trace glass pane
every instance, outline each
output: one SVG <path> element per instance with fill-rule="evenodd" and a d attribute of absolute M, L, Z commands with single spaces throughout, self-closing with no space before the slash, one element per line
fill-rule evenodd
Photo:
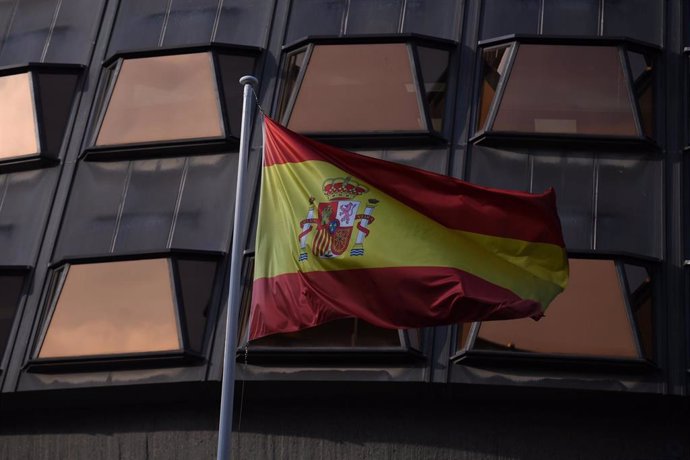
<path fill-rule="evenodd" d="M 53 155 L 57 155 L 61 147 L 70 113 L 78 79 L 78 75 L 72 74 L 42 73 L 37 75 L 37 80 L 41 112 L 41 121 L 45 139 L 44 151 Z"/>
<path fill-rule="evenodd" d="M 403 26 L 403 33 L 413 33 L 452 40 L 459 41 L 458 33 L 459 23 L 462 17 L 462 2 L 455 0 L 406 0 L 405 5 L 405 14 Z"/>
<path fill-rule="evenodd" d="M 357 151 L 356 153 L 371 157 L 402 164 L 442 174 L 446 174 L 448 165 L 448 150 L 390 150 L 384 149 L 382 150 L 377 150 Z"/>
<path fill-rule="evenodd" d="M 12 14 L 8 32 L 3 46 L 0 50 L 0 66 L 5 66 L 21 64 L 29 62 L 43 62 L 43 53 L 53 25 L 53 19 L 60 2 L 56 0 L 43 0 L 41 1 L 17 1 L 15 10 Z"/>
<path fill-rule="evenodd" d="M 421 47 L 417 47 L 422 75 L 424 83 L 429 114 L 433 129 L 438 132 L 442 132 L 446 98 L 448 75 L 449 55 L 448 51 L 431 48 Z"/>
<path fill-rule="evenodd" d="M 18 74 L 0 77 L 0 118 L 0 160 L 35 154 L 39 152 L 37 128 L 35 116 L 31 73 Z"/>
<path fill-rule="evenodd" d="M 547 133 L 638 136 L 628 91 L 627 77 L 622 67 L 618 49 L 613 47 L 543 45 L 520 45 L 492 130 L 532 133 Z"/>
<path fill-rule="evenodd" d="M 345 34 L 373 34 L 398 33 L 402 4 L 402 0 L 349 0 Z"/>
<path fill-rule="evenodd" d="M 485 125 L 491 105 L 495 96 L 498 84 L 505 72 L 507 65 L 510 53 L 507 52 L 510 46 L 505 46 L 484 50 L 482 54 L 483 58 L 483 80 L 480 98 L 480 105 L 478 121 L 478 130 L 485 129 Z"/>
<path fill-rule="evenodd" d="M 542 34 L 568 35 L 597 35 L 599 12 L 599 0 L 544 0 L 543 7 L 543 19 Z"/>
<path fill-rule="evenodd" d="M 300 0 L 291 2 L 291 8 L 288 22 L 286 38 L 286 43 L 290 43 L 302 38 L 309 36 L 322 35 L 340 35 L 341 33 L 347 0 Z"/>
<path fill-rule="evenodd" d="M 485 0 L 482 2 L 481 39 L 488 39 L 510 34 L 536 34 L 540 31 L 538 26 L 540 11 L 540 6 L 541 0 L 511 0 L 508 8 L 505 0 Z"/>
<path fill-rule="evenodd" d="M 267 39 L 273 15 L 274 1 L 269 0 L 260 2 L 253 0 L 223 0 L 221 14 L 216 35 L 212 41 L 219 43 L 228 43 L 266 48 Z"/>
<path fill-rule="evenodd" d="M 423 115 L 419 107 L 417 90 L 407 46 L 403 44 L 368 44 L 364 45 L 327 45 L 315 46 L 287 126 L 294 131 L 316 133 L 426 131 Z"/>
<path fill-rule="evenodd" d="M 663 166 L 661 158 L 651 158 L 642 155 L 635 157 L 629 155 L 625 159 L 612 153 L 608 158 L 600 157 L 598 165 L 598 179 L 596 201 L 596 249 L 603 251 L 619 251 L 654 257 L 662 257 L 663 223 L 663 198 L 662 194 Z"/>
<path fill-rule="evenodd" d="M 179 295 L 182 301 L 184 322 L 185 323 L 190 349 L 201 353 L 204 341 L 204 334 L 211 306 L 211 299 L 216 270 L 216 262 L 212 261 L 186 260 L 178 260 L 176 264 L 178 272 L 179 288 Z"/>
<path fill-rule="evenodd" d="M 44 62 L 88 64 L 93 44 L 96 40 L 96 36 L 100 23 L 104 0 L 72 0 L 68 2 L 60 1 L 59 13 L 52 31 Z"/>
<path fill-rule="evenodd" d="M 401 346 L 398 330 L 378 328 L 358 319 L 350 318 L 331 321 L 322 325 L 293 333 L 271 335 L 251 342 L 251 346 L 301 347 L 397 347 Z"/>
<path fill-rule="evenodd" d="M 458 325 L 457 338 L 457 349 L 462 350 L 468 348 L 470 344 L 467 343 L 470 335 L 471 330 L 473 323 L 462 323 Z"/>
<path fill-rule="evenodd" d="M 132 353 L 172 351 L 181 349 L 176 312 L 167 259 L 144 260 L 76 265 L 70 267 L 40 349 L 38 358 L 50 358 L 107 355 Z"/>
<path fill-rule="evenodd" d="M 653 311 L 653 297 L 652 280 L 646 268 L 639 266 L 627 264 L 623 265 L 626 275 L 629 292 L 630 304 L 631 308 L 636 324 L 641 347 L 645 358 L 652 360 L 654 359 L 654 334 Z"/>
<path fill-rule="evenodd" d="M 0 275 L 0 360 L 2 359 L 12 327 L 23 285 L 24 277 L 20 275 Z"/>
<path fill-rule="evenodd" d="M 586 356 L 638 358 L 635 330 L 626 306 L 626 294 L 620 282 L 615 262 L 610 260 L 570 259 L 570 279 L 566 290 L 554 300 L 541 320 L 526 319 L 503 321 L 488 321 L 481 324 L 475 348 L 507 350 L 541 353 L 572 354 Z"/>
<path fill-rule="evenodd" d="M 132 162 L 131 171 L 120 208 L 120 214 L 113 252 L 123 254 L 141 251 L 162 250 L 168 247 L 181 186 L 183 182 L 182 177 L 185 159 L 179 157 L 151 160 L 140 160 Z"/>
<path fill-rule="evenodd" d="M 151 49 L 158 46 L 169 0 L 121 0 L 118 5 L 118 11 L 108 48 L 108 56 L 120 51 L 136 49 Z"/>
<path fill-rule="evenodd" d="M 4 176 L 5 181 L 0 179 L 0 203 L 0 265 L 34 265 L 41 244 L 46 221 L 53 201 L 53 195 L 60 172 L 58 168 L 42 168 L 8 174 Z"/>
<path fill-rule="evenodd" d="M 191 54 L 129 59 L 123 61 L 96 143 L 98 146 L 214 137 L 223 136 L 223 126 L 215 79 L 215 74 L 210 53 Z"/>
<path fill-rule="evenodd" d="M 473 146 L 470 155 L 470 181 L 482 185 L 489 187 L 521 191 L 529 191 L 531 178 L 530 157 L 528 153 L 523 150 L 508 151 L 480 146 Z"/>
<path fill-rule="evenodd" d="M 283 88 L 279 104 L 279 120 L 283 120 L 289 100 L 295 89 L 295 85 L 301 70 L 304 64 L 304 60 L 306 55 L 306 50 L 303 50 L 296 53 L 289 55 L 285 72 Z"/>
<path fill-rule="evenodd" d="M 603 15 L 603 29 L 605 36 L 618 37 L 628 37 L 661 46 L 663 42 L 663 21 L 665 0 L 602 0 L 604 8 Z"/>
<path fill-rule="evenodd" d="M 218 0 L 172 0 L 170 4 L 170 9 L 168 18 L 165 27 L 163 42 L 163 47 L 170 47 L 204 43 L 209 43 L 211 40 L 212 32 L 218 9 Z"/>
<path fill-rule="evenodd" d="M 653 58 L 639 53 L 628 51 L 628 58 L 632 74 L 633 88 L 640 112 L 640 118 L 643 130 L 646 136 L 652 137 L 654 133 L 654 73 Z"/>

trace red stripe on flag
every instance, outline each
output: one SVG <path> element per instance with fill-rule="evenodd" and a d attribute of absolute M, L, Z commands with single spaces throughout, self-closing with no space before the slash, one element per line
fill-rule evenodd
<path fill-rule="evenodd" d="M 325 161 L 380 190 L 411 208 L 449 228 L 477 233 L 536 242 L 550 243 L 564 247 L 559 217 L 556 212 L 555 194 L 551 188 L 542 194 L 497 190 L 475 185 L 450 177 L 345 151 L 310 139 L 290 131 L 265 116 L 265 166 L 308 161 Z"/>
<path fill-rule="evenodd" d="M 522 299 L 510 291 L 461 270 L 439 267 L 405 267 L 299 273 L 292 273 L 254 280 L 252 322 L 250 329 L 250 339 L 255 339 L 278 332 L 283 333 L 296 331 L 340 318 L 357 317 L 379 327 L 390 328 L 422 327 L 471 321 L 510 319 L 531 316 L 538 318 L 542 314 L 538 302 Z"/>

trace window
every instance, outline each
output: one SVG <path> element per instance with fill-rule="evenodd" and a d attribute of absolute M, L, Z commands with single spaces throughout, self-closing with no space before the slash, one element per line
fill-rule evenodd
<path fill-rule="evenodd" d="M 74 94 L 81 67 L 69 65 L 44 65 L 33 64 L 23 67 L 7 68 L 0 71 L 0 100 L 4 101 L 0 107 L 0 169 L 4 171 L 19 169 L 35 164 L 57 159 L 71 108 Z"/>
<path fill-rule="evenodd" d="M 567 355 L 585 358 L 612 358 L 630 360 L 654 360 L 652 279 L 649 269 L 645 266 L 618 260 L 582 259 L 570 258 L 570 279 L 567 289 L 554 300 L 540 321 L 528 319 L 476 323 L 470 327 L 466 325 L 461 329 L 459 346 L 471 351 L 527 354 L 536 355 Z"/>
<path fill-rule="evenodd" d="M 14 320 L 23 289 L 26 270 L 12 267 L 4 267 L 0 269 L 0 361 L 4 354 L 11 331 Z"/>
<path fill-rule="evenodd" d="M 441 43 L 418 43 L 413 40 L 406 42 L 393 42 L 323 41 L 317 40 L 288 53 L 284 73 L 284 85 L 279 104 L 279 117 L 290 130 L 321 136 L 353 135 L 366 136 L 424 135 L 443 132 L 449 60 L 449 51 Z"/>
<path fill-rule="evenodd" d="M 66 263 L 54 272 L 49 294 L 49 311 L 35 353 L 34 365 L 79 360 L 87 362 L 96 360 L 125 361 L 127 357 L 154 355 L 159 356 L 198 356 L 203 353 L 206 325 L 212 303 L 213 287 L 217 265 L 215 260 L 185 256 L 146 259 L 91 262 Z"/>
<path fill-rule="evenodd" d="M 236 141 L 239 136 L 241 109 L 241 91 L 234 91 L 240 76 L 253 72 L 256 50 L 251 49 L 233 50 L 213 46 L 198 48 L 177 50 L 175 54 L 155 54 L 151 52 L 126 53 L 116 55 L 107 66 L 108 83 L 104 89 L 101 114 L 97 124 L 91 151 L 105 151 L 128 148 L 133 151 L 138 146 L 173 145 L 180 144 Z"/>
<path fill-rule="evenodd" d="M 477 117 L 477 131 L 484 136 L 474 140 L 490 139 L 500 134 L 579 137 L 610 137 L 642 140 L 653 137 L 654 126 L 653 55 L 648 51 L 636 47 L 632 49 L 626 43 L 614 44 L 607 42 L 569 40 L 551 43 L 518 40 L 510 43 L 486 44 L 481 51 L 483 70 Z"/>

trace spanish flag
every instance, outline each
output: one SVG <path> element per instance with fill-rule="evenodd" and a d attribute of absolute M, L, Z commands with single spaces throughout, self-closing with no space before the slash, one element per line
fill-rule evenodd
<path fill-rule="evenodd" d="M 384 328 L 415 328 L 473 321 L 540 317 L 552 299 L 564 289 L 568 276 L 568 264 L 553 189 L 541 194 L 502 191 L 473 185 L 453 178 L 344 151 L 298 135 L 264 117 L 264 157 L 259 209 L 249 340 L 276 333 L 294 332 L 340 318 L 355 317 Z"/>

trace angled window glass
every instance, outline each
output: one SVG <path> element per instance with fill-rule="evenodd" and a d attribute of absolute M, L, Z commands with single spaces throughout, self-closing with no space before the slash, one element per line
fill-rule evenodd
<path fill-rule="evenodd" d="M 35 105 L 31 73 L 27 72 L 13 75 L 0 76 L 0 129 L 0 160 L 2 160 L 38 154 L 39 150 L 38 129 L 34 108 Z"/>
<path fill-rule="evenodd" d="M 599 46 L 520 44 L 499 103 L 495 120 L 489 131 L 530 133 L 589 135 L 642 136 L 638 132 L 628 79 L 619 48 L 611 46 Z"/>
<path fill-rule="evenodd" d="M 654 131 L 654 61 L 651 55 L 628 51 L 628 60 L 630 67 L 633 89 L 633 93 L 636 99 L 640 115 L 640 120 L 645 136 L 653 137 Z"/>
<path fill-rule="evenodd" d="M 626 358 L 631 359 L 652 357 L 652 311 L 651 280 L 646 269 L 638 266 L 626 265 L 609 260 L 570 259 L 570 278 L 568 287 L 549 307 L 544 318 L 539 321 L 527 319 L 481 323 L 473 348 L 480 350 L 497 350 L 552 354 L 565 354 L 582 356 Z"/>
<path fill-rule="evenodd" d="M 69 266 L 38 354 L 38 358 L 76 357 L 151 352 L 178 351 L 182 346 L 167 259 L 162 259 L 145 260 L 75 265 Z"/>
<path fill-rule="evenodd" d="M 417 46 L 419 63 L 415 62 L 413 45 L 402 43 L 383 44 L 315 44 L 306 56 L 302 50 L 288 57 L 283 93 L 280 105 L 282 121 L 292 130 L 316 134 L 401 133 L 425 133 L 442 128 L 445 106 L 446 86 L 449 55 L 447 51 Z"/>
<path fill-rule="evenodd" d="M 497 47 L 484 50 L 482 54 L 483 66 L 483 79 L 480 97 L 478 124 L 478 129 L 483 129 L 500 80 L 505 73 L 509 55 L 508 50 L 510 45 Z"/>
<path fill-rule="evenodd" d="M 12 274 L 0 274 L 0 361 L 4 353 L 11 330 L 18 305 L 22 290 L 24 279 L 24 275 Z"/>
<path fill-rule="evenodd" d="M 123 59 L 115 80 L 96 139 L 96 146 L 145 143 L 195 139 L 215 138 L 225 136 L 212 56 L 210 52 L 189 54 Z"/>

